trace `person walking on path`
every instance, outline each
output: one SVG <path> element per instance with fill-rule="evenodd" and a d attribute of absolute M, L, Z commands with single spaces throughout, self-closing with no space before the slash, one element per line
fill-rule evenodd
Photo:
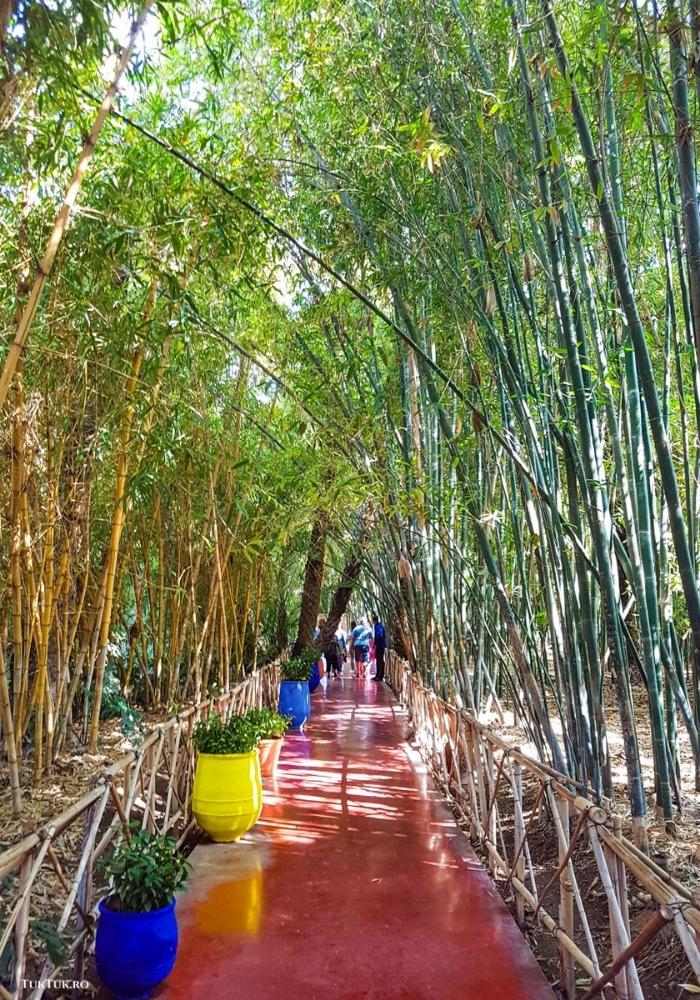
<path fill-rule="evenodd" d="M 339 674 L 342 675 L 343 668 L 347 660 L 347 641 L 346 634 L 342 626 L 339 626 L 336 632 L 336 636 L 339 646 L 339 661 L 340 665 L 339 670 Z"/>
<path fill-rule="evenodd" d="M 332 675 L 336 677 L 341 673 L 342 668 L 340 660 L 340 644 L 337 636 L 335 633 L 328 641 L 324 650 L 324 654 L 326 662 L 327 675 L 329 679 Z"/>
<path fill-rule="evenodd" d="M 373 680 L 380 682 L 384 681 L 385 660 L 386 646 L 386 629 L 376 613 L 373 617 L 373 633 L 376 661 L 376 672 Z"/>
<path fill-rule="evenodd" d="M 360 677 L 368 677 L 369 653 L 370 640 L 372 636 L 372 629 L 368 626 L 366 618 L 362 617 L 358 625 L 352 630 L 352 641 L 355 665 Z"/>
<path fill-rule="evenodd" d="M 347 647 L 350 660 L 350 668 L 351 676 L 355 676 L 356 672 L 355 667 L 353 633 L 357 626 L 357 622 L 352 619 L 347 638 Z"/>

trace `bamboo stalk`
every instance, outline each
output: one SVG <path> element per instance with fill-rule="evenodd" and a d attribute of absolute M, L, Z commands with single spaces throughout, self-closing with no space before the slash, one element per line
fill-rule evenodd
<path fill-rule="evenodd" d="M 143 349 L 138 347 L 133 351 L 130 374 L 125 387 L 124 396 L 126 406 L 122 420 L 119 437 L 111 528 L 104 573 L 104 599 L 99 626 L 98 655 L 95 672 L 94 694 L 88 744 L 89 753 L 96 753 L 105 672 L 114 599 L 120 541 L 126 514 L 126 497 L 127 477 L 134 410 L 133 399 L 143 360 Z M 158 278 L 152 278 L 145 309 L 144 322 L 148 322 L 153 315 L 158 287 Z"/>
<path fill-rule="evenodd" d="M 0 720 L 1 720 L 10 781 L 12 808 L 13 815 L 16 819 L 22 814 L 22 800 L 19 768 L 16 747 L 13 715 L 8 686 L 4 650 L 6 642 L 6 631 L 0 638 Z"/>
<path fill-rule="evenodd" d="M 649 919 L 635 939 L 625 949 L 612 964 L 608 970 L 591 985 L 582 998 L 582 1000 L 589 1000 L 601 993 L 605 985 L 612 980 L 625 965 L 633 961 L 635 956 L 639 953 L 668 922 L 673 920 L 673 913 L 667 907 L 662 907 Z M 640 991 L 637 996 L 642 996 Z"/>

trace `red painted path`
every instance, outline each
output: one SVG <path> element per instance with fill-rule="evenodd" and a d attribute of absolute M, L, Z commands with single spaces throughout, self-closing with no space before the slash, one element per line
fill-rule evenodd
<path fill-rule="evenodd" d="M 508 1000 L 553 1000 L 553 995 L 514 921 L 406 742 L 406 719 L 389 689 L 382 684 L 350 678 L 325 682 L 313 696 L 313 714 L 306 733 L 287 737 L 277 780 L 267 780 L 263 816 L 254 830 L 235 845 L 198 845 L 193 855 L 195 871 L 190 890 L 178 902 L 181 943 L 175 970 L 158 995 L 169 1000 Z"/>

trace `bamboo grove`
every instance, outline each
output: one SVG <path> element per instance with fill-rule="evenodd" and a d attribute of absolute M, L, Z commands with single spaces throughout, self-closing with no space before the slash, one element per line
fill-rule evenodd
<path fill-rule="evenodd" d="M 24 758 L 39 777 L 70 736 L 95 749 L 108 688 L 133 705 L 162 709 L 232 680 L 293 637 L 307 547 L 316 562 L 317 602 L 363 567 L 351 607 L 382 610 L 395 644 L 441 694 L 474 710 L 507 705 L 545 759 L 601 797 L 624 783 L 638 842 L 651 813 L 671 825 L 686 781 L 700 789 L 700 447 L 700 232 L 695 135 L 700 99 L 700 9 L 697 4 L 464 0 L 238 3 L 210 0 L 155 3 L 139 10 L 74 2 L 17 5 L 0 15 L 6 69 L 2 87 L 2 288 L 5 337 L 3 435 L 7 474 L 3 479 L 2 722 L 9 762 Z M 51 238 L 83 157 L 89 159 L 55 242 Z M 654 781 L 645 781 L 640 736 L 648 734 Z M 609 729 L 620 733 L 624 773 L 618 774 Z"/>

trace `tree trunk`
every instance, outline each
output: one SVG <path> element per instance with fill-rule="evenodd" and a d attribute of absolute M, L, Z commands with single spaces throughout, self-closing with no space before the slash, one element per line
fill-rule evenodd
<path fill-rule="evenodd" d="M 304 579 L 297 636 L 292 651 L 292 656 L 296 656 L 304 649 L 312 644 L 313 633 L 319 613 L 324 570 L 324 565 L 327 530 L 327 516 L 325 511 L 318 511 L 312 528 Z"/>
<path fill-rule="evenodd" d="M 336 631 L 351 597 L 362 567 L 362 558 L 360 554 L 352 555 L 345 565 L 340 582 L 334 594 L 327 619 L 322 628 L 317 644 L 321 650 L 326 649 L 329 641 Z"/>

